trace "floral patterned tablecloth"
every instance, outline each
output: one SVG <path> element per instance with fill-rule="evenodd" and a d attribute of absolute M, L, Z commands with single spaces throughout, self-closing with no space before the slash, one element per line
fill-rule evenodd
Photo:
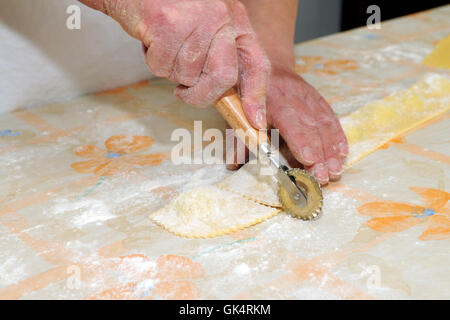
<path fill-rule="evenodd" d="M 171 141 L 171 133 L 179 127 L 193 130 L 193 120 L 202 120 L 203 128 L 225 128 L 224 122 L 213 108 L 201 110 L 185 106 L 172 95 L 173 85 L 164 80 L 157 79 L 60 103 L 0 115 L 0 161 L 0 299 L 107 299 L 226 299 L 238 298 L 307 299 L 316 298 L 331 299 L 450 298 L 450 209 L 449 205 L 450 121 L 449 112 L 390 142 L 346 171 L 341 181 L 329 185 L 322 218 L 313 222 L 303 222 L 282 214 L 249 229 L 213 239 L 183 239 L 166 232 L 148 219 L 148 215 L 179 193 L 200 185 L 218 182 L 230 174 L 222 165 L 173 165 L 169 154 L 176 142 Z M 450 5 L 383 23 L 380 30 L 357 29 L 296 45 L 297 70 L 325 96 L 339 116 L 343 116 L 373 101 L 408 87 L 429 72 L 450 75 L 448 70 L 424 66 L 421 61 L 431 52 L 438 41 L 450 34 Z"/>

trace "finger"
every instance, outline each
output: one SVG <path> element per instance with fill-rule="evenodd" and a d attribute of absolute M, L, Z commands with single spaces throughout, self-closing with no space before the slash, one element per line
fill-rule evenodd
<path fill-rule="evenodd" d="M 248 161 L 249 154 L 248 150 L 244 144 L 240 139 L 236 137 L 234 130 L 227 124 L 226 137 L 226 153 L 227 169 L 232 170 L 236 170 L 240 168 L 244 164 Z"/>
<path fill-rule="evenodd" d="M 105 13 L 103 14 L 109 15 L 111 12 L 111 5 L 109 0 L 100 1 L 98 0 L 80 0 L 80 2 L 91 8 L 99 11 Z"/>
<path fill-rule="evenodd" d="M 324 110 L 324 114 L 327 114 L 331 116 L 330 122 L 331 122 L 330 130 L 330 134 L 333 139 L 333 143 L 337 149 L 338 154 L 341 159 L 346 157 L 349 151 L 347 139 L 343 129 L 338 118 L 335 114 L 333 110 L 326 100 L 320 95 L 319 102 L 322 110 Z"/>
<path fill-rule="evenodd" d="M 225 92 L 236 84 L 238 77 L 238 67 L 234 32 L 230 26 L 225 26 L 216 34 L 212 41 L 204 67 L 198 83 L 194 87 L 178 86 L 175 90 L 174 94 L 187 103 L 196 106 L 206 106 L 212 103 L 221 97 Z"/>
<path fill-rule="evenodd" d="M 339 123 L 339 132 L 340 132 L 337 136 L 336 143 L 338 144 L 339 152 L 340 155 L 343 163 L 345 162 L 345 158 L 348 156 L 349 152 L 349 147 L 347 138 L 340 122 L 339 119 L 337 119 Z"/>
<path fill-rule="evenodd" d="M 146 38 L 144 42 L 149 48 L 146 61 L 148 66 L 155 75 L 168 78 L 174 81 L 178 71 L 182 80 L 184 76 L 188 76 L 188 86 L 194 84 L 189 79 L 200 74 L 212 39 L 217 32 L 231 22 L 226 5 L 219 1 L 207 1 L 201 4 L 196 1 L 166 1 L 162 0 L 152 5 L 148 4 L 139 10 L 148 10 L 148 17 L 143 25 L 150 25 L 143 33 L 147 36 L 151 34 L 151 41 Z M 176 62 L 179 58 L 178 70 L 175 70 Z"/>
<path fill-rule="evenodd" d="M 308 106 L 311 110 L 315 110 L 316 115 L 330 118 L 332 121 L 332 134 L 330 135 L 334 137 L 334 142 L 338 149 L 339 156 L 342 158 L 347 156 L 349 151 L 347 139 L 338 118 L 331 107 L 328 103 L 318 91 L 300 77 L 303 82 L 303 86 L 305 89 L 301 95 L 300 98 L 305 101 Z"/>
<path fill-rule="evenodd" d="M 319 122 L 318 126 L 322 142 L 324 155 L 328 169 L 328 173 L 331 180 L 338 180 L 342 173 L 342 164 L 341 159 L 339 153 L 338 145 L 334 141 L 332 125 L 328 122 Z"/>
<path fill-rule="evenodd" d="M 326 155 L 324 152 L 323 144 L 323 140 L 320 132 L 317 126 L 313 111 L 312 111 L 306 107 L 304 107 L 300 119 L 300 125 L 306 131 L 305 138 L 311 151 L 315 156 L 316 161 L 314 163 L 311 167 L 311 173 L 317 180 L 320 184 L 324 185 L 329 182 L 329 173 Z M 305 150 L 302 152 L 305 153 Z"/>
<path fill-rule="evenodd" d="M 148 50 L 148 47 L 142 42 L 142 51 L 145 56 Z"/>
<path fill-rule="evenodd" d="M 243 106 L 244 111 L 251 125 L 257 129 L 267 129 L 266 106 L 266 99 L 268 82 L 270 71 L 270 63 L 264 51 L 259 43 L 248 18 L 244 5 L 238 1 L 230 1 L 229 6 L 237 34 L 236 42 L 239 67 L 239 91 Z"/>
<path fill-rule="evenodd" d="M 149 43 L 149 39 L 143 39 L 148 49 L 146 55 L 146 63 L 148 67 L 156 76 L 169 78 L 173 71 L 174 65 L 178 55 L 186 39 L 188 38 L 192 31 L 192 27 L 194 23 L 187 14 L 187 18 L 176 23 L 168 23 L 163 19 L 160 21 L 164 25 L 156 30 L 159 32 L 152 32 L 152 38 Z"/>
<path fill-rule="evenodd" d="M 307 98 L 308 104 L 314 104 L 315 109 L 320 110 L 320 111 L 316 113 L 316 125 L 319 131 L 321 137 L 324 155 L 328 169 L 328 173 L 331 180 L 338 180 L 342 173 L 342 158 L 339 144 L 345 137 L 340 126 L 340 123 L 329 105 L 321 95 L 317 93 L 317 97 L 312 100 Z"/>
<path fill-rule="evenodd" d="M 187 87 L 191 87 L 197 84 L 200 78 L 201 73 L 204 67 L 205 63 L 212 40 L 214 36 L 226 23 L 224 20 L 219 22 L 205 24 L 195 29 L 188 37 L 183 44 L 177 56 L 174 68 L 170 77 L 171 80 Z"/>
<path fill-rule="evenodd" d="M 316 128 L 307 123 L 308 119 L 303 120 L 306 114 L 302 114 L 302 119 L 300 119 L 296 111 L 292 108 L 288 107 L 281 108 L 277 113 L 272 113 L 273 123 L 280 131 L 280 133 L 287 144 L 291 152 L 296 159 L 305 166 L 312 166 L 316 164 L 324 164 L 324 158 L 320 136 Z M 318 166 L 316 170 L 317 178 L 324 182 L 328 180 L 328 174 L 319 168 Z M 295 103 L 302 104 L 301 100 Z"/>
<path fill-rule="evenodd" d="M 146 47 L 145 62 L 147 66 L 151 71 L 155 75 L 159 77 L 169 78 L 172 72 L 174 64 L 177 54 L 181 47 L 182 41 L 171 41 L 171 43 L 166 43 L 161 39 L 155 38 L 151 43 L 149 47 Z"/>
<path fill-rule="evenodd" d="M 322 163 L 319 163 L 312 166 L 308 166 L 304 168 L 312 175 L 313 176 L 314 176 L 319 184 L 324 185 L 328 184 L 329 180 L 328 173 L 328 169 L 326 165 Z"/>
<path fill-rule="evenodd" d="M 266 104 L 267 87 L 270 68 L 270 64 L 264 53 L 257 42 L 254 35 L 247 35 L 238 38 L 237 43 L 239 67 L 240 72 L 239 77 L 239 90 L 244 112 L 251 125 L 257 129 L 267 129 Z"/>

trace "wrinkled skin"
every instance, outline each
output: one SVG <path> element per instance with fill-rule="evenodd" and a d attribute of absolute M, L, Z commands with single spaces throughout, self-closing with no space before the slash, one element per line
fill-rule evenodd
<path fill-rule="evenodd" d="M 245 8 L 239 1 L 231 0 L 80 0 L 85 4 L 110 16 L 121 24 L 125 31 L 133 37 L 142 41 L 145 46 L 145 56 L 146 64 L 155 75 L 167 78 L 179 84 L 174 93 L 185 102 L 194 106 L 207 106 L 219 98 L 229 89 L 237 85 L 246 115 L 252 125 L 257 128 L 267 127 L 266 114 L 266 93 L 270 64 L 251 27 Z"/>
<path fill-rule="evenodd" d="M 293 38 L 296 15 L 297 0 L 274 1 L 270 0 L 222 0 L 79 0 L 84 3 L 111 16 L 132 36 L 142 41 L 145 47 L 146 63 L 155 75 L 167 78 L 180 84 L 175 90 L 175 94 L 190 105 L 205 106 L 215 101 L 229 88 L 237 85 L 247 118 L 255 128 L 264 128 L 268 125 L 278 128 L 292 155 L 323 184 L 341 177 L 343 160 L 348 152 L 347 140 L 336 116 L 329 105 L 317 91 L 295 72 L 295 58 L 293 54 Z M 260 45 L 250 23 L 250 19 L 259 37 Z M 232 164 L 227 167 L 235 170 L 240 165 Z M 249 17 L 242 3 L 248 8 Z"/>
<path fill-rule="evenodd" d="M 279 128 L 280 134 L 295 159 L 305 167 L 322 185 L 326 184 L 331 180 L 338 180 L 342 172 L 342 167 L 345 157 L 348 153 L 348 146 L 346 138 L 338 119 L 329 105 L 320 94 L 291 68 L 274 67 L 270 78 L 267 99 L 267 117 L 270 127 Z M 239 164 L 235 163 L 227 166 L 231 170 L 239 168 Z M 235 144 L 242 143 L 236 139 Z"/>
<path fill-rule="evenodd" d="M 290 153 L 284 153 L 289 160 L 292 156 L 314 175 L 321 184 L 326 184 L 331 180 L 336 180 L 340 177 L 345 156 L 348 152 L 348 144 L 344 133 L 336 116 L 329 105 L 317 91 L 295 72 L 294 37 L 298 4 L 298 0 L 285 0 L 281 1 L 265 0 L 241 0 L 247 8 L 250 20 L 257 35 L 270 60 L 272 68 L 269 83 L 267 99 L 267 117 L 269 125 L 280 130 L 281 136 L 289 148 Z M 240 166 L 236 164 L 227 166 L 233 170 Z M 280 145 L 282 150 L 286 145 Z"/>
<path fill-rule="evenodd" d="M 321 184 L 325 184 L 330 180 L 337 180 L 342 172 L 342 163 L 348 152 L 347 140 L 338 120 L 332 109 L 319 92 L 310 85 L 292 70 L 274 69 L 269 83 L 267 109 L 269 123 L 274 127 L 279 129 L 282 136 L 296 160 L 303 164 L 307 170 L 313 174 Z"/>

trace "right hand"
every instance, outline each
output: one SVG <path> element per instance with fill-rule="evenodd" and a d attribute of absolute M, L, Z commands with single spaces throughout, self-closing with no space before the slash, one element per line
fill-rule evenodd
<path fill-rule="evenodd" d="M 217 100 L 229 89 L 237 85 L 245 113 L 250 123 L 256 128 L 266 129 L 266 93 L 270 67 L 270 63 L 258 41 L 252 28 L 244 6 L 238 0 L 79 0 L 87 5 L 103 12 L 119 22 L 126 32 L 143 42 L 146 48 L 146 64 L 155 75 L 166 78 L 179 84 L 174 94 L 187 103 L 194 106 L 205 106 Z"/>

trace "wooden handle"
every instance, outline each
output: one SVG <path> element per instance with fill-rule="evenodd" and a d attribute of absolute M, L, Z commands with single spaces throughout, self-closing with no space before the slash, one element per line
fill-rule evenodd
<path fill-rule="evenodd" d="M 264 131 L 260 131 L 252 127 L 245 115 L 240 98 L 235 89 L 233 88 L 225 93 L 215 104 L 216 108 L 232 128 L 236 130 L 236 135 L 244 142 L 251 152 L 256 153 L 258 145 L 269 140 L 267 135 Z"/>

